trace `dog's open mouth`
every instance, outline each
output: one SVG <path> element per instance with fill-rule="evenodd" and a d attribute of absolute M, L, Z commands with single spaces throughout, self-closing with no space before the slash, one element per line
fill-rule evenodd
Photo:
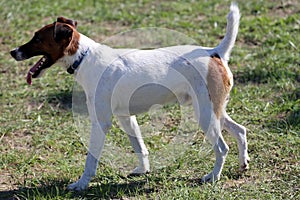
<path fill-rule="evenodd" d="M 31 68 L 28 72 L 27 77 L 27 82 L 30 86 L 32 82 L 32 78 L 36 78 L 41 76 L 44 70 L 52 65 L 51 58 L 48 57 L 48 56 L 44 56 L 32 67 Z"/>

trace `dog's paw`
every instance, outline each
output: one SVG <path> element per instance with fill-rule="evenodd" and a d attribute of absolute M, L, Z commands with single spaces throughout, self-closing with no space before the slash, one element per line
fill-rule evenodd
<path fill-rule="evenodd" d="M 87 189 L 88 185 L 88 183 L 83 183 L 83 181 L 79 180 L 78 181 L 71 184 L 66 188 L 69 190 L 78 191 L 82 191 L 86 189 Z"/>
<path fill-rule="evenodd" d="M 140 175 L 145 174 L 150 172 L 150 170 L 143 167 L 139 167 L 141 166 L 137 167 L 129 174 L 132 175 Z"/>
<path fill-rule="evenodd" d="M 217 181 L 221 178 L 220 177 L 219 175 L 214 175 L 212 172 L 202 177 L 201 180 L 202 183 L 212 183 Z"/>
<path fill-rule="evenodd" d="M 249 165 L 250 159 L 248 155 L 244 160 L 245 161 L 241 162 L 240 169 L 241 172 L 247 171 L 249 169 Z"/>

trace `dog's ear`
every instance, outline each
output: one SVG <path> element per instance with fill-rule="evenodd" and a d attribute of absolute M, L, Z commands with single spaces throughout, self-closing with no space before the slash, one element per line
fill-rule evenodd
<path fill-rule="evenodd" d="M 70 26 L 64 23 L 56 22 L 54 26 L 54 40 L 57 42 L 64 40 L 68 40 L 66 41 L 70 42 L 72 38 L 73 30 Z"/>
<path fill-rule="evenodd" d="M 64 23 L 68 24 L 75 28 L 77 27 L 77 21 L 69 19 L 62 17 L 58 17 L 57 20 L 57 22 Z"/>

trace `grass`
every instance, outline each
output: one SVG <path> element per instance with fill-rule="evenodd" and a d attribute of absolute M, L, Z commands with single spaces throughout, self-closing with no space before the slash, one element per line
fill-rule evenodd
<path fill-rule="evenodd" d="M 208 1 L 132 1 L 93 1 L 89 0 L 41 1 L 0 1 L 0 14 L 1 18 L 0 31 L 0 114 L 0 199 L 181 199 L 300 199 L 300 154 L 299 150 L 300 140 L 300 70 L 299 53 L 300 7 L 298 1 L 240 1 L 239 5 L 242 15 L 239 36 L 230 61 L 230 66 L 235 77 L 235 84 L 227 111 L 236 121 L 247 127 L 251 161 L 250 170 L 244 174 L 239 173 L 236 142 L 225 133 L 225 138 L 231 148 L 220 181 L 214 184 L 200 184 L 199 179 L 212 168 L 214 155 L 202 141 L 201 132 L 196 131 L 194 142 L 184 152 L 160 167 L 155 167 L 156 157 L 152 161 L 153 173 L 139 177 L 128 177 L 125 164 L 131 163 L 115 157 L 116 162 L 121 162 L 121 167 L 114 166 L 114 155 L 101 161 L 97 173 L 88 190 L 81 193 L 74 193 L 66 190 L 67 185 L 78 178 L 83 170 L 86 150 L 78 135 L 78 130 L 74 123 L 71 106 L 73 83 L 73 77 L 57 66 L 52 67 L 43 78 L 34 81 L 32 86 L 27 86 L 24 78 L 29 67 L 36 59 L 18 63 L 9 56 L 8 51 L 29 40 L 35 30 L 55 20 L 57 16 L 65 16 L 79 20 L 79 31 L 100 42 L 118 33 L 140 27 L 158 27 L 172 29 L 187 35 L 197 41 L 200 45 L 215 46 L 224 34 L 225 18 L 230 2 Z M 176 133 L 177 120 L 181 118 L 177 107 L 165 107 L 169 121 L 164 127 L 151 137 L 146 137 L 146 143 L 152 155 L 158 155 L 172 134 Z M 126 138 L 115 124 L 109 136 L 119 150 L 117 152 L 124 150 L 127 159 L 134 156 Z M 146 124 L 150 115 L 139 115 L 139 123 Z"/>

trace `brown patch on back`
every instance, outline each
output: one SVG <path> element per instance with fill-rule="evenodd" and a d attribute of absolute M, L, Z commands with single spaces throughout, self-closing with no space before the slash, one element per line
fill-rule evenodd
<path fill-rule="evenodd" d="M 211 100 L 213 103 L 214 112 L 219 120 L 221 116 L 225 105 L 225 101 L 228 96 L 232 86 L 231 79 L 231 77 L 229 77 L 228 73 L 222 61 L 219 56 L 219 55 L 215 54 L 210 56 L 212 57 L 211 58 L 208 64 L 207 85 Z"/>

